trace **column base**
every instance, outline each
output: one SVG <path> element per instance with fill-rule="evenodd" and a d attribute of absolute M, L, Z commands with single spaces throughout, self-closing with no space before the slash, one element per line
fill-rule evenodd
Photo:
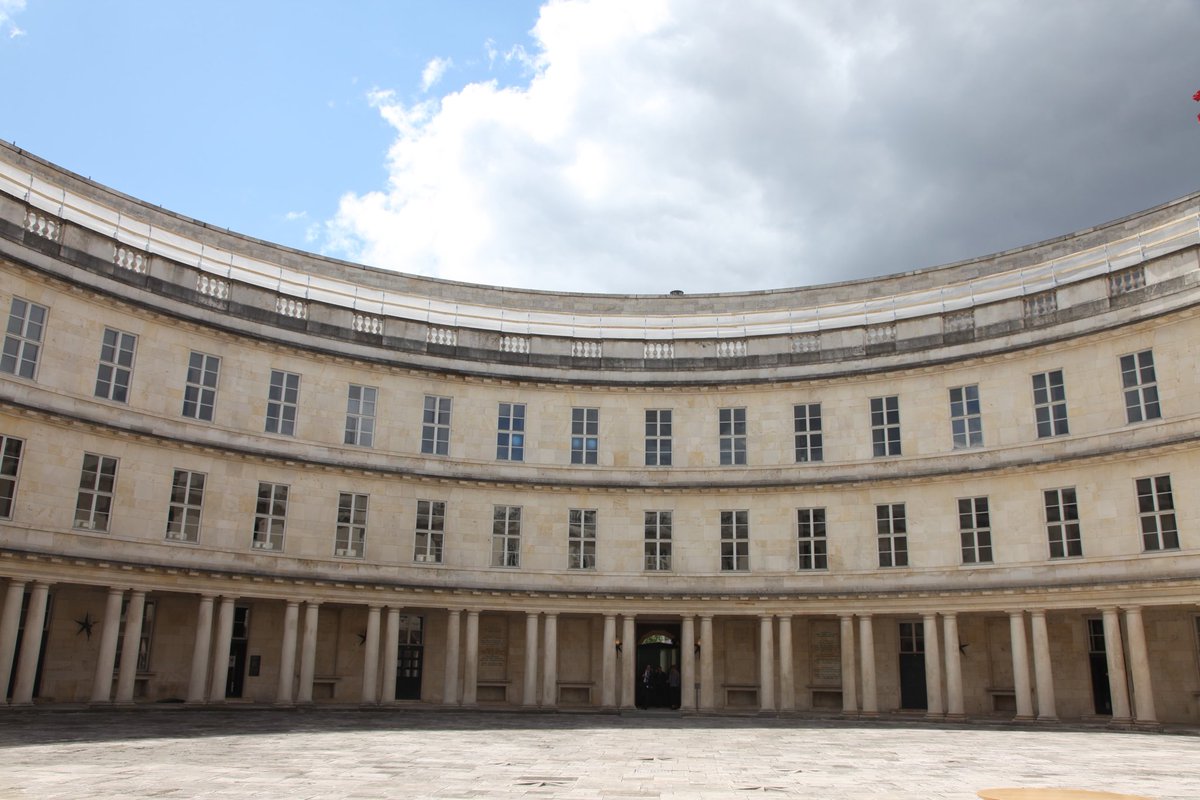
<path fill-rule="evenodd" d="M 1012 721 L 1017 722 L 1032 722 L 1036 720 L 1036 719 L 1033 715 L 1029 714 L 1030 715 L 1015 715 L 1012 719 Z"/>
<path fill-rule="evenodd" d="M 1107 727 L 1126 729 L 1130 728 L 1134 726 L 1134 721 L 1132 717 L 1114 717 L 1107 723 Z"/>
<path fill-rule="evenodd" d="M 1038 715 L 1036 720 L 1040 723 L 1056 723 L 1060 721 L 1057 715 Z"/>
<path fill-rule="evenodd" d="M 1133 722 L 1133 727 L 1139 730 L 1154 731 L 1162 730 L 1163 727 L 1161 723 L 1157 721 L 1147 721 L 1137 720 Z"/>
<path fill-rule="evenodd" d="M 842 710 L 840 713 L 842 717 L 852 718 L 860 716 L 860 712 L 856 710 Z"/>
<path fill-rule="evenodd" d="M 964 721 L 969 717 L 964 713 L 948 713 L 944 715 L 945 721 L 956 722 L 960 721 Z"/>

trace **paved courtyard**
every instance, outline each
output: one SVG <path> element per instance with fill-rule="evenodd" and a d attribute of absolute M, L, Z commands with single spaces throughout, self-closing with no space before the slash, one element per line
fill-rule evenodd
<path fill-rule="evenodd" d="M 181 710 L 0 712 L 0 798 L 342 798 L 729 798 L 753 794 L 833 800 L 860 798 L 971 800 L 978 789 L 999 786 L 1048 786 L 1097 789 L 1146 795 L 1161 800 L 1194 800 L 1200 796 L 1200 736 L 977 725 L 941 726 L 893 721 L 864 722 L 651 715 L 615 716 L 344 710 L 289 711 L 257 709 Z"/>

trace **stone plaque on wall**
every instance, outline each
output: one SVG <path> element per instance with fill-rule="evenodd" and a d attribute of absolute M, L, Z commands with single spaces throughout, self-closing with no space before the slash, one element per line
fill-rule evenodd
<path fill-rule="evenodd" d="M 479 627 L 478 679 L 482 681 L 498 681 L 507 679 L 508 626 L 506 617 L 481 616 Z"/>
<path fill-rule="evenodd" d="M 812 686 L 827 687 L 837 687 L 841 685 L 840 629 L 838 621 L 813 620 L 810 628 L 811 680 Z"/>

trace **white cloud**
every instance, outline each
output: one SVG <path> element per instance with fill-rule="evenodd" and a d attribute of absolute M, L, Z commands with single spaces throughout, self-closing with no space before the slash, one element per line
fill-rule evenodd
<path fill-rule="evenodd" d="M 12 18 L 24 10 L 26 6 L 26 0 L 0 0 L 0 32 L 7 32 L 7 38 L 11 39 L 26 35 L 26 31 L 16 25 Z"/>
<path fill-rule="evenodd" d="M 308 216 L 306 211 L 289 211 L 284 214 L 284 220 L 290 222 L 304 220 Z"/>
<path fill-rule="evenodd" d="M 557 290 L 665 292 L 757 289 L 840 280 L 912 269 L 1035 241 L 1153 205 L 1197 188 L 1184 163 L 1196 163 L 1189 80 L 1200 74 L 1200 60 L 1190 34 L 1200 22 L 1200 7 L 1186 0 L 1161 0 L 1153 13 L 1115 0 L 963 4 L 930 0 L 910 3 L 766 0 L 730 4 L 693 0 L 560 0 L 543 6 L 530 48 L 509 47 L 502 57 L 522 63 L 531 74 L 527 86 L 509 87 L 486 81 L 410 105 L 384 89 L 368 97 L 397 134 L 387 154 L 388 183 L 373 192 L 345 195 L 323 235 L 325 250 L 387 268 L 460 280 Z M 489 41 L 484 47 L 493 62 L 502 51 Z"/>
<path fill-rule="evenodd" d="M 421 84 L 423 92 L 427 92 L 442 79 L 447 69 L 453 65 L 452 59 L 446 58 L 435 57 L 427 63 L 422 73 L 422 79 Z"/>

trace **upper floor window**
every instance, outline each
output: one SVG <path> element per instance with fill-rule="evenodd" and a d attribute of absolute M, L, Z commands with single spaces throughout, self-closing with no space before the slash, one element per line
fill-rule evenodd
<path fill-rule="evenodd" d="M 265 429 L 266 432 L 294 436 L 297 416 L 300 375 L 279 370 L 271 370 Z"/>
<path fill-rule="evenodd" d="M 137 336 L 106 327 L 103 335 L 101 351 L 94 392 L 94 396 L 122 403 L 127 402 Z"/>
<path fill-rule="evenodd" d="M 108 532 L 114 497 L 117 458 L 86 453 L 84 455 L 74 517 L 73 527 Z"/>
<path fill-rule="evenodd" d="M 572 408 L 571 457 L 571 464 L 597 464 L 598 446 L 598 426 L 599 408 Z"/>
<path fill-rule="evenodd" d="M 985 563 L 992 563 L 992 548 L 989 506 L 987 497 L 959 498 L 958 505 L 962 559 L 964 564 Z"/>
<path fill-rule="evenodd" d="M 650 466 L 670 466 L 672 462 L 672 411 L 668 409 L 645 410 L 645 465 Z"/>
<path fill-rule="evenodd" d="M 671 569 L 672 511 L 645 511 L 644 516 L 644 569 L 648 571 L 666 571 Z"/>
<path fill-rule="evenodd" d="M 368 495 L 345 492 L 340 492 L 335 533 L 335 556 L 363 558 L 365 554 L 365 538 L 367 527 L 367 517 Z"/>
<path fill-rule="evenodd" d="M 877 531 L 879 567 L 901 567 L 908 566 L 906 512 L 904 503 L 877 505 Z"/>
<path fill-rule="evenodd" d="M 344 437 L 344 444 L 372 447 L 375 427 L 377 388 L 351 384 L 348 389 L 347 410 Z"/>
<path fill-rule="evenodd" d="M 579 570 L 594 569 L 596 565 L 596 519 L 597 511 L 593 509 L 570 509 L 568 516 L 568 568 Z"/>
<path fill-rule="evenodd" d="M 497 438 L 497 460 L 523 461 L 526 404 L 524 404 L 499 402 Z"/>
<path fill-rule="evenodd" d="M 491 566 L 496 567 L 520 567 L 521 506 L 496 505 L 494 509 L 492 536 L 492 553 Z"/>
<path fill-rule="evenodd" d="M 212 422 L 214 415 L 215 397 L 220 366 L 220 357 L 193 351 L 190 355 L 185 387 L 182 415 L 189 418 Z"/>
<path fill-rule="evenodd" d="M 198 541 L 206 476 L 202 473 L 183 470 L 174 470 L 166 530 L 166 538 L 194 543 Z"/>
<path fill-rule="evenodd" d="M 452 400 L 448 397 L 424 396 L 424 403 L 421 448 L 422 454 L 448 455 Z"/>
<path fill-rule="evenodd" d="M 1120 364 L 1127 419 L 1131 423 L 1160 418 L 1161 412 L 1152 350 L 1146 350 L 1137 353 L 1120 356 Z"/>
<path fill-rule="evenodd" d="M 265 482 L 259 482 L 252 540 L 252 547 L 256 549 L 283 550 L 289 489 L 288 485 Z"/>
<path fill-rule="evenodd" d="M 963 449 L 983 446 L 982 423 L 978 385 L 949 388 L 949 392 L 953 445 L 953 449 Z"/>
<path fill-rule="evenodd" d="M 1153 477 L 1141 478 L 1136 480 L 1138 512 L 1145 551 L 1170 550 L 1179 549 L 1179 541 L 1170 476 L 1165 474 Z"/>
<path fill-rule="evenodd" d="M 1032 375 L 1035 413 L 1038 439 L 1069 434 L 1063 374 L 1062 370 L 1055 370 Z"/>
<path fill-rule="evenodd" d="M 719 459 L 721 465 L 743 465 L 747 464 L 746 453 L 746 408 L 723 408 L 718 410 L 719 416 Z"/>
<path fill-rule="evenodd" d="M 1075 487 L 1044 490 L 1044 502 L 1051 559 L 1082 556 L 1081 534 Z"/>
<path fill-rule="evenodd" d="M 799 508 L 797 514 L 798 568 L 802 570 L 823 570 L 828 568 L 826 517 L 825 508 Z"/>
<path fill-rule="evenodd" d="M 0 518 L 12 518 L 15 499 L 17 481 L 24 442 L 20 439 L 9 436 L 0 436 Z"/>
<path fill-rule="evenodd" d="M 417 505 L 414 557 L 415 562 L 442 563 L 443 558 L 444 530 L 446 503 L 441 501 L 418 500 Z"/>
<path fill-rule="evenodd" d="M 744 510 L 720 511 L 721 549 L 721 571 L 749 571 L 748 511 Z"/>
<path fill-rule="evenodd" d="M 823 443 L 821 403 L 811 403 L 809 404 L 798 404 L 794 406 L 794 435 L 795 459 L 796 463 L 811 462 L 818 462 L 823 460 Z"/>
<path fill-rule="evenodd" d="M 45 307 L 14 297 L 11 304 L 10 313 L 0 361 L 0 372 L 32 380 L 35 376 L 48 311 Z"/>
<path fill-rule="evenodd" d="M 871 398 L 870 403 L 873 451 L 874 457 L 894 456 L 901 455 L 900 421 L 898 396 Z"/>

